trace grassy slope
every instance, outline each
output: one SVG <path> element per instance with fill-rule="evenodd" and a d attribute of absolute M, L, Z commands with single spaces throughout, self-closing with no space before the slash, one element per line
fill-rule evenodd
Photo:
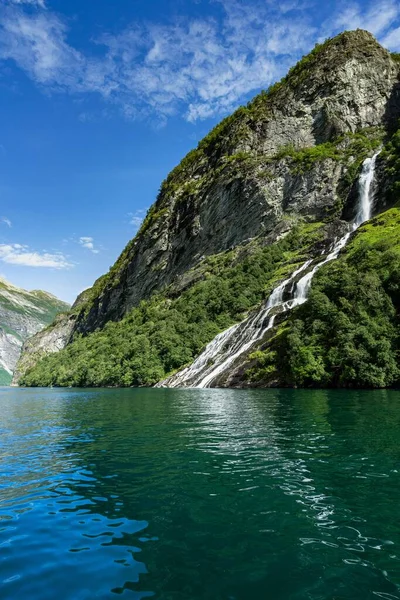
<path fill-rule="evenodd" d="M 258 249 L 240 264 L 235 264 L 235 257 L 228 253 L 207 259 L 204 279 L 178 298 L 167 292 L 142 303 L 119 323 L 109 322 L 103 330 L 93 333 L 84 339 L 78 339 L 61 353 L 45 358 L 20 382 L 24 385 L 149 385 L 189 362 L 216 333 L 241 318 L 246 311 L 257 305 L 273 286 L 274 282 L 290 270 L 290 261 L 294 261 L 304 252 L 305 246 L 292 238 L 289 255 L 275 256 L 276 251 L 282 253 L 282 246 L 277 244 L 268 249 Z M 270 119 L 276 102 L 281 103 L 289 88 L 303 84 L 311 67 L 331 64 L 332 56 L 346 60 L 346 52 L 363 52 L 363 43 L 377 45 L 373 39 L 361 43 L 354 34 L 344 34 L 320 46 L 293 68 L 284 80 L 258 96 L 246 107 L 242 107 L 216 127 L 171 173 L 163 183 L 157 201 L 151 208 L 136 239 L 131 241 L 109 273 L 98 280 L 75 311 L 87 313 L 106 288 L 118 285 L 121 274 L 131 260 L 136 246 L 154 223 L 165 215 L 172 197 L 180 203 L 189 195 L 198 193 L 198 188 L 208 185 L 210 177 L 232 178 L 245 176 L 248 170 L 257 169 L 258 176 L 269 176 L 268 161 L 288 160 L 294 173 L 304 173 L 316 162 L 329 159 L 346 163 L 348 170 L 339 190 L 338 206 L 335 215 L 326 215 L 328 220 L 339 214 L 364 158 L 381 143 L 383 132 L 379 130 L 367 130 L 339 138 L 312 148 L 296 149 L 289 147 L 282 148 L 275 157 L 263 158 L 240 151 L 241 145 L 263 121 Z M 340 54 L 334 54 L 339 46 Z"/>
<path fill-rule="evenodd" d="M 0 280 L 0 291 L 4 291 L 13 296 L 12 298 L 8 296 L 4 296 L 0 293 L 0 309 L 13 312 L 22 322 L 25 318 L 34 319 L 43 326 L 50 324 L 55 319 L 56 315 L 69 309 L 69 305 L 61 301 L 53 296 L 41 291 L 28 292 L 19 288 L 14 287 L 3 280 Z M 12 328 L 6 317 L 0 318 L 0 328 L 7 334 L 9 334 L 18 339 L 21 343 L 25 341 L 19 332 Z M 0 368 L 0 385 L 10 385 L 12 378 L 7 372 Z M 27 306 L 24 302 L 29 303 Z"/>
<path fill-rule="evenodd" d="M 279 328 L 267 348 L 252 354 L 253 363 L 247 374 L 248 381 L 255 385 L 267 385 L 275 383 L 292 386 L 368 387 L 387 387 L 400 383 L 399 355 L 400 342 L 400 208 L 393 208 L 378 216 L 360 229 L 338 260 L 327 265 L 319 271 L 315 277 L 308 302 L 291 313 L 289 317 Z"/>
<path fill-rule="evenodd" d="M 308 250 L 322 235 L 319 224 L 309 224 L 297 227 L 281 241 L 266 247 L 261 247 L 255 243 L 246 247 L 245 256 L 238 262 L 239 249 L 208 258 L 204 265 L 202 279 L 176 298 L 171 294 L 157 295 L 134 309 L 120 322 L 109 322 L 104 329 L 86 337 L 77 339 L 63 351 L 45 358 L 22 379 L 21 385 L 97 386 L 110 385 L 152 385 L 170 373 L 190 362 L 217 333 L 243 318 L 244 314 L 268 296 L 278 280 L 284 277 L 306 258 Z"/>
<path fill-rule="evenodd" d="M 275 111 L 290 102 L 292 91 L 306 85 L 311 72 L 318 78 L 334 64 L 345 63 L 350 56 L 364 55 L 380 46 L 372 37 L 361 30 L 343 33 L 316 46 L 312 51 L 291 68 L 284 78 L 259 94 L 245 106 L 240 107 L 211 130 L 192 151 L 187 154 L 162 183 L 156 201 L 150 208 L 136 237 L 130 241 L 109 271 L 97 280 L 92 288 L 85 293 L 85 301 L 74 311 L 88 314 L 96 301 L 107 290 L 119 285 L 121 275 L 133 258 L 142 240 L 153 226 L 178 205 L 189 203 L 190 198 L 203 193 L 217 179 L 224 183 L 256 171 L 259 177 L 269 177 L 268 165 L 272 161 L 286 158 L 292 161 L 293 171 L 300 172 L 306 170 L 312 163 L 331 158 L 349 163 L 349 181 L 344 183 L 343 195 L 347 193 L 359 166 L 370 150 L 380 144 L 380 132 L 374 131 L 360 132 L 354 136 L 349 135 L 349 140 L 341 138 L 325 144 L 320 144 L 317 149 L 296 149 L 289 147 L 282 148 L 275 157 L 266 158 L 254 151 L 249 152 L 256 131 L 262 130 L 262 126 L 273 118 Z M 337 207 L 340 214 L 342 197 Z M 354 162 L 348 161 L 349 157 L 355 157 Z"/>
<path fill-rule="evenodd" d="M 21 315 L 29 315 L 35 317 L 44 324 L 50 324 L 58 313 L 66 311 L 70 308 L 68 304 L 45 292 L 37 290 L 31 292 L 15 287 L 0 278 L 0 307 L 14 312 Z M 14 296 L 14 299 L 7 296 L 2 296 L 1 291 L 4 291 Z M 24 302 L 29 303 L 29 306 L 23 305 Z"/>
<path fill-rule="evenodd" d="M 0 368 L 0 386 L 8 386 L 10 385 L 12 380 L 12 376 L 6 371 L 4 369 Z"/>
<path fill-rule="evenodd" d="M 308 302 L 294 311 L 277 329 L 267 348 L 253 353 L 247 379 L 251 385 L 268 385 L 276 383 L 292 386 L 387 387 L 399 381 L 400 320 L 400 208 L 392 208 L 359 229 L 340 258 L 322 268 L 315 277 Z M 204 267 L 204 278 L 177 298 L 157 296 L 142 304 L 119 323 L 110 323 L 101 331 L 77 340 L 60 353 L 52 355 L 41 361 L 22 381 L 22 385 L 89 385 L 150 385 L 192 360 L 217 333 L 243 317 L 244 313 L 256 305 L 267 296 L 278 280 L 285 277 L 300 262 L 304 260 L 311 245 L 322 236 L 318 223 L 301 227 L 276 244 L 264 248 L 254 247 L 243 261 L 235 264 L 238 251 L 210 257 Z"/>

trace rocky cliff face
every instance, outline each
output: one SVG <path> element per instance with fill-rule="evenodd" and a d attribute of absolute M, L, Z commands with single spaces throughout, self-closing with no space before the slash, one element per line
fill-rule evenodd
<path fill-rule="evenodd" d="M 15 357 L 15 361 L 13 365 L 13 370 L 12 385 L 18 385 L 19 378 L 44 357 L 50 354 L 60 352 L 71 340 L 74 329 L 75 321 L 74 316 L 68 316 L 63 314 L 56 317 L 50 326 L 41 331 L 45 326 L 38 327 L 39 331 L 34 337 L 29 337 L 23 345 L 19 343 Z"/>
<path fill-rule="evenodd" d="M 317 221 L 341 207 L 339 185 L 348 169 L 348 164 L 334 160 L 318 161 L 307 172 L 295 171 L 290 157 L 290 149 L 312 148 L 366 128 L 385 127 L 394 123 L 399 113 L 399 66 L 368 32 L 358 31 L 341 35 L 313 53 L 268 94 L 259 95 L 247 108 L 240 109 L 212 132 L 168 177 L 137 238 L 128 246 L 110 274 L 95 286 L 95 294 L 88 313 L 78 319 L 78 331 L 89 332 L 111 319 L 119 319 L 142 299 L 172 282 L 206 256 L 219 253 L 250 238 L 273 232 L 285 216 L 294 213 Z"/>
<path fill-rule="evenodd" d="M 33 357 L 40 346 L 50 352 L 73 340 L 75 334 L 87 335 L 111 321 L 119 321 L 143 300 L 150 298 L 156 292 L 163 292 L 173 299 L 204 276 L 204 266 L 211 257 L 257 242 L 261 246 L 275 243 L 289 232 L 299 221 L 333 223 L 342 217 L 348 217 L 354 209 L 356 180 L 363 160 L 381 145 L 395 127 L 400 114 L 400 64 L 368 32 L 359 30 L 345 33 L 319 46 L 290 71 L 286 78 L 223 121 L 182 162 L 166 179 L 137 236 L 127 247 L 110 272 L 99 280 L 69 316 L 54 325 L 47 345 L 47 333 L 31 341 L 26 350 Z M 391 186 L 383 161 L 379 168 L 382 190 Z M 20 368 L 21 373 L 34 364 L 36 357 Z M 383 193 L 378 200 L 382 205 L 390 200 Z M 51 340 L 54 336 L 59 340 L 55 346 Z"/>
<path fill-rule="evenodd" d="M 23 343 L 26 339 L 37 333 L 52 322 L 57 313 L 68 310 L 70 306 L 44 291 L 35 291 L 29 292 L 19 288 L 0 278 L 0 383 L 7 386 L 11 381 L 12 375 L 20 356 Z"/>

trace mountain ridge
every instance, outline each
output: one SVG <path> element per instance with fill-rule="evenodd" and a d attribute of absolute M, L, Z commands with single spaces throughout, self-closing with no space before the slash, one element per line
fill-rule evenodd
<path fill-rule="evenodd" d="M 57 313 L 68 310 L 70 305 L 60 300 L 51 294 L 41 290 L 28 291 L 11 283 L 3 277 L 0 277 L 0 385 L 11 383 L 13 373 L 21 352 L 23 343 L 31 336 L 43 329 L 52 322 Z"/>
<path fill-rule="evenodd" d="M 163 183 L 155 204 L 151 207 L 137 236 L 129 243 L 111 270 L 80 297 L 68 315 L 28 343 L 17 373 L 16 382 L 44 356 L 67 346 L 79 348 L 83 338 L 94 344 L 96 330 L 118 329 L 118 323 L 134 314 L 145 323 L 146 317 L 140 303 L 153 307 L 156 298 L 172 307 L 187 293 L 199 297 L 211 276 L 219 286 L 218 273 L 228 273 L 229 268 L 220 266 L 225 261 L 255 269 L 257 261 L 264 260 L 263 248 L 282 248 L 278 241 L 292 238 L 296 228 L 306 238 L 309 224 L 319 224 L 315 231 L 328 243 L 342 227 L 340 219 L 350 220 L 357 193 L 357 179 L 363 161 L 382 145 L 389 149 L 400 113 L 399 61 L 376 42 L 369 32 L 358 30 L 344 33 L 318 46 L 295 66 L 284 79 L 224 120 L 175 168 Z M 115 375 L 88 377 L 84 365 L 81 378 L 70 375 L 76 385 L 118 384 L 129 385 L 151 384 L 193 359 L 210 338 L 260 302 L 282 269 L 289 270 L 295 266 L 283 256 L 276 259 L 276 269 L 271 267 L 271 281 L 254 288 L 254 293 L 238 307 L 204 308 L 199 325 L 205 332 L 183 345 L 180 356 L 170 360 L 173 352 L 154 332 L 132 333 L 133 347 L 127 353 L 136 355 L 141 351 L 134 345 L 141 335 L 149 355 L 147 363 L 157 365 L 152 375 L 136 377 L 126 356 L 116 359 Z M 390 160 L 397 155 L 386 151 L 377 164 L 377 175 L 380 191 L 375 210 L 382 211 L 396 202 L 396 172 L 390 172 Z M 179 346 L 194 323 L 194 316 L 190 314 L 169 333 Z M 238 297 L 245 296 L 238 283 Z M 231 301 L 228 292 L 224 292 L 228 306 Z"/>

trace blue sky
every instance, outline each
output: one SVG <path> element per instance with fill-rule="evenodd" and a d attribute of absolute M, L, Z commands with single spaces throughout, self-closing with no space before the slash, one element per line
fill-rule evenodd
<path fill-rule="evenodd" d="M 127 242 L 133 237 L 146 211 L 155 198 L 162 179 L 217 121 L 285 74 L 289 66 L 319 42 L 346 29 L 363 28 L 371 30 L 387 48 L 400 52 L 400 3 L 393 0 L 347 2 L 239 0 L 0 0 L 0 274 L 15 284 L 28 289 L 45 289 L 72 303 L 78 293 L 90 285 L 112 265 Z"/>

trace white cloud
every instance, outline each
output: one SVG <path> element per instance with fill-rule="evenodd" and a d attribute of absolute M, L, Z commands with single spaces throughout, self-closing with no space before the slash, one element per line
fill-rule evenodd
<path fill-rule="evenodd" d="M 342 11 L 333 19 L 332 25 L 334 30 L 353 29 L 359 28 L 368 30 L 376 36 L 379 36 L 386 31 L 389 26 L 399 17 L 400 9 L 398 2 L 390 0 L 382 0 L 371 4 L 367 9 L 365 4 L 361 5 L 356 3 L 346 4 Z"/>
<path fill-rule="evenodd" d="M 391 49 L 394 51 L 400 51 L 400 27 L 397 27 L 397 28 L 389 32 L 382 40 L 382 44 L 386 47 Z"/>
<path fill-rule="evenodd" d="M 204 17 L 200 19 L 177 18 L 171 24 L 133 23 L 118 34 L 101 36 L 89 56 L 69 45 L 67 27 L 62 19 L 49 11 L 25 11 L 9 4 L 1 11 L 0 38 L 0 60 L 11 59 L 37 83 L 49 90 L 74 94 L 98 93 L 108 105 L 116 105 L 127 118 L 149 117 L 161 124 L 173 114 L 183 114 L 187 120 L 193 121 L 228 112 L 259 89 L 268 86 L 285 73 L 290 65 L 312 48 L 316 41 L 345 29 L 366 28 L 385 41 L 391 49 L 397 49 L 399 42 L 400 3 L 389 0 L 335 4 L 327 21 L 318 30 L 312 20 L 314 9 L 303 1 L 291 0 L 282 3 L 260 0 L 247 3 L 236 0 L 213 0 L 222 10 L 221 20 Z M 81 120 L 91 119 L 86 110 L 82 111 Z M 32 4 L 44 4 L 39 0 L 25 0 Z"/>
<path fill-rule="evenodd" d="M 12 227 L 12 224 L 10 220 L 6 217 L 0 217 L 0 222 L 6 225 L 10 228 Z"/>
<path fill-rule="evenodd" d="M 92 253 L 97 254 L 99 253 L 99 250 L 95 248 L 94 243 L 94 239 L 91 237 L 84 236 L 79 238 L 79 244 L 83 247 L 91 251 Z"/>
<path fill-rule="evenodd" d="M 66 269 L 72 267 L 64 255 L 60 253 L 53 254 L 46 252 L 41 253 L 29 250 L 29 247 L 19 244 L 0 244 L 0 260 L 6 263 L 16 265 L 32 267 L 42 267 L 58 269 Z"/>
<path fill-rule="evenodd" d="M 129 224 L 134 226 L 135 229 L 139 229 L 144 219 L 147 209 L 139 209 L 133 213 L 129 213 L 128 215 L 129 219 Z"/>
<path fill-rule="evenodd" d="M 12 4 L 25 4 L 30 5 L 44 9 L 46 5 L 44 0 L 7 0 Z"/>
<path fill-rule="evenodd" d="M 31 14 L 26 14 L 20 10 L 6 9 L 3 14 L 0 32 L 0 59 L 12 59 L 24 70 L 30 75 L 35 82 L 53 87 L 79 91 L 80 78 L 83 74 L 85 61 L 81 55 L 65 42 L 66 27 L 58 18 L 51 14 L 42 12 Z"/>

